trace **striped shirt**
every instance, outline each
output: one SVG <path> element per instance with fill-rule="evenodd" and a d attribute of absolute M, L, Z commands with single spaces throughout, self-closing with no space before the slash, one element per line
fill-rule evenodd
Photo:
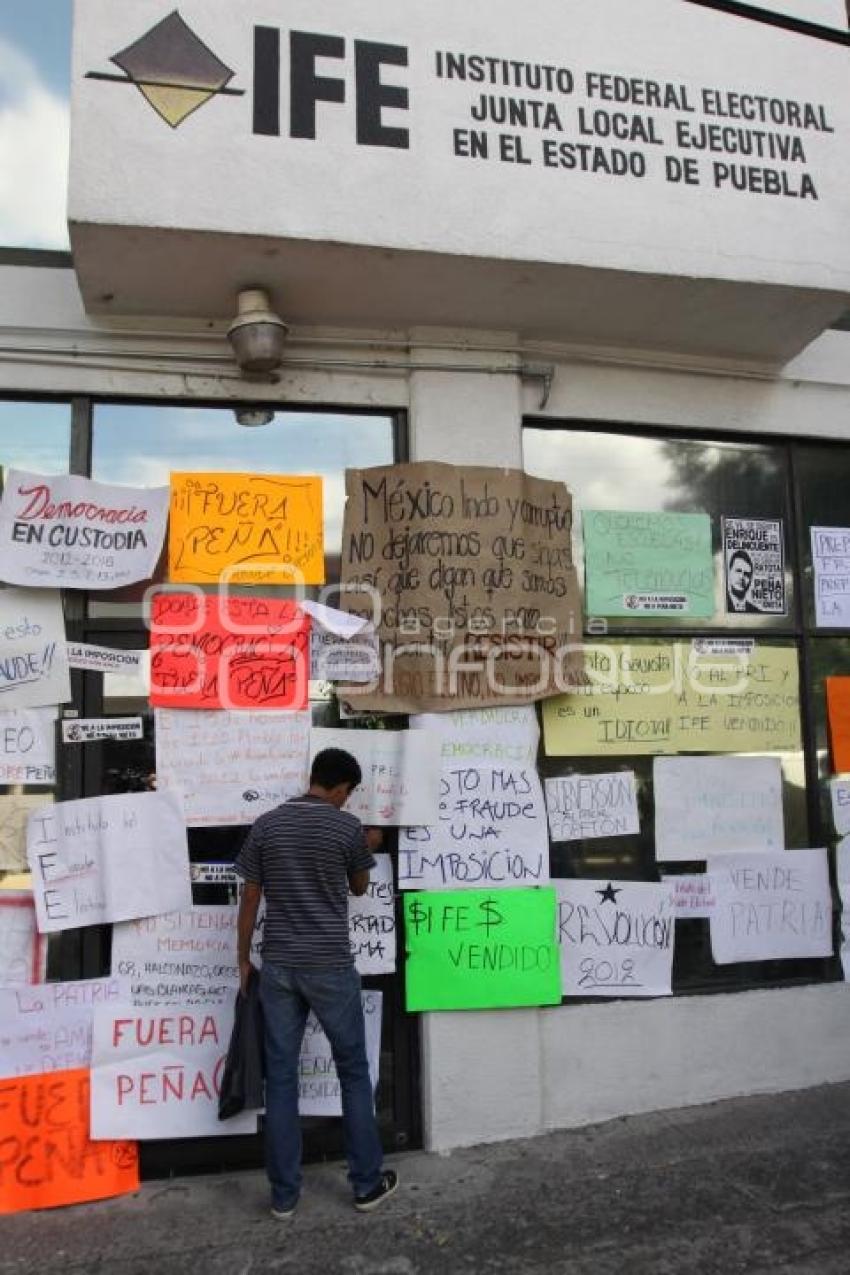
<path fill-rule="evenodd" d="M 286 802 L 258 818 L 235 861 L 235 871 L 248 882 L 262 886 L 266 907 L 262 952 L 264 960 L 292 968 L 312 970 L 347 968 L 353 964 L 348 927 L 348 876 L 371 867 L 376 863 L 368 848 L 360 820 L 323 799 L 309 794 Z"/>

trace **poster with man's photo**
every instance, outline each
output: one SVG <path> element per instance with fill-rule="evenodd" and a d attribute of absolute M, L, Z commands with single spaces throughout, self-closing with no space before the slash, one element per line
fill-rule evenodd
<path fill-rule="evenodd" d="M 783 525 L 781 520 L 769 520 L 725 517 L 722 521 L 726 607 L 727 614 L 740 613 L 782 615 L 786 614 Z"/>

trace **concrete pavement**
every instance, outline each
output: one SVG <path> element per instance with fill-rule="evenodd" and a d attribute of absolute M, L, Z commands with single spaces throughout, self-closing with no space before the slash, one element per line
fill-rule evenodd
<path fill-rule="evenodd" d="M 340 1164 L 308 1166 L 300 1209 L 291 1222 L 270 1219 L 265 1178 L 256 1172 L 145 1183 L 135 1197 L 0 1219 L 0 1275 L 108 1273 L 119 1275 L 256 1275 L 268 1271 L 308 1275 L 496 1275 L 735 1275 L 846 1275 L 850 1270 L 850 1083 L 621 1119 L 598 1126 L 454 1152 L 446 1157 L 413 1151 L 387 1160 L 401 1175 L 400 1191 L 371 1215 L 355 1214 Z"/>

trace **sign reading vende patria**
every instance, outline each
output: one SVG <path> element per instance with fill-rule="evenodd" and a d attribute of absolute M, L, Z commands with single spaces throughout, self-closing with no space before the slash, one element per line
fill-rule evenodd
<path fill-rule="evenodd" d="M 674 0 L 537 0 L 519 13 L 510 0 L 414 0 L 392 7 L 375 0 L 289 0 L 285 7 L 262 0 L 227 6 L 187 0 L 177 10 L 163 0 L 119 6 L 107 0 L 77 5 L 70 217 L 82 249 L 86 224 L 146 226 L 460 255 L 827 288 L 850 285 L 850 248 L 843 219 L 850 183 L 844 162 L 850 107 L 844 47 Z"/>

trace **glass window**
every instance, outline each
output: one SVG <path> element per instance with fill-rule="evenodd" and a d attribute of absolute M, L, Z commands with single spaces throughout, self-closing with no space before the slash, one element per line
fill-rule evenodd
<path fill-rule="evenodd" d="M 51 474 L 68 472 L 69 464 L 71 425 L 71 410 L 69 404 L 6 400 L 0 400 L 0 465 L 4 471 L 10 467 Z"/>

